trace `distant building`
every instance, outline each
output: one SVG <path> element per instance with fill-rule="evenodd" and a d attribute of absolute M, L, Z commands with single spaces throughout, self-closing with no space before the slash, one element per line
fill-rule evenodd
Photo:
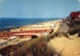
<path fill-rule="evenodd" d="M 71 21 L 80 21 L 80 11 L 76 11 L 78 12 L 72 12 L 70 13 Z"/>

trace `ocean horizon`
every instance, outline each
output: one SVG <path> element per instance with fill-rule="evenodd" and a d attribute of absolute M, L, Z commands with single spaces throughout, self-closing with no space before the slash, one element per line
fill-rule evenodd
<path fill-rule="evenodd" d="M 24 26 L 32 24 L 37 24 L 38 23 L 50 21 L 55 20 L 62 19 L 60 18 L 0 18 L 0 30 L 6 30 L 12 28 L 14 28 Z"/>

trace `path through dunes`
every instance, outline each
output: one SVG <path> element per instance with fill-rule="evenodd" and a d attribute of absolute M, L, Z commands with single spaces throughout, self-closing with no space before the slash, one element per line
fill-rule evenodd
<path fill-rule="evenodd" d="M 67 38 L 63 36 L 61 37 L 57 37 L 53 39 L 52 39 L 47 43 L 48 47 L 53 48 L 51 49 L 55 49 L 56 52 L 62 56 L 80 56 L 80 38 L 76 38 L 72 40 Z"/>

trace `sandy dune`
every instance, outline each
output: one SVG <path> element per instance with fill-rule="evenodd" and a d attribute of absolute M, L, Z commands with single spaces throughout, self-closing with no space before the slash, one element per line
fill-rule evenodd
<path fill-rule="evenodd" d="M 76 38 L 72 40 L 67 38 L 63 36 L 61 37 L 57 37 L 53 39 L 52 39 L 48 42 L 48 46 L 53 49 L 55 49 L 56 52 L 62 56 L 80 56 L 80 38 Z"/>

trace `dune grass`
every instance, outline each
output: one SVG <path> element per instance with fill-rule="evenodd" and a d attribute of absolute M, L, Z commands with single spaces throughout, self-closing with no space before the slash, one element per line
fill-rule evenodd
<path fill-rule="evenodd" d="M 47 43 L 48 41 L 47 40 L 51 39 L 50 38 L 46 38 L 48 39 L 46 40 L 45 36 L 43 39 L 43 37 L 41 38 L 37 38 L 29 41 L 21 42 L 20 43 L 16 45 L 12 45 L 8 46 L 7 47 L 0 50 L 0 53 L 4 56 L 52 56 L 56 55 L 55 50 L 53 50 L 47 47 Z M 52 38 L 54 36 L 48 36 Z"/>

